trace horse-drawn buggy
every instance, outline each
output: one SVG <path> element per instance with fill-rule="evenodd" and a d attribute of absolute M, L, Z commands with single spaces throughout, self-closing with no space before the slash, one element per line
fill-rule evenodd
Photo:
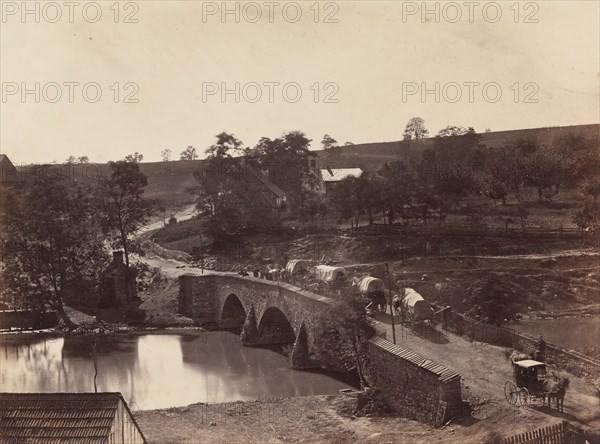
<path fill-rule="evenodd" d="M 506 381 L 504 388 L 505 397 L 509 404 L 527 407 L 535 400 L 541 399 L 544 406 L 547 397 L 549 406 L 553 398 L 556 399 L 556 408 L 562 411 L 564 402 L 565 393 L 569 383 L 568 378 L 562 377 L 559 370 L 553 365 L 531 359 L 528 355 L 516 352 L 513 352 L 510 357 L 513 368 L 514 381 Z"/>

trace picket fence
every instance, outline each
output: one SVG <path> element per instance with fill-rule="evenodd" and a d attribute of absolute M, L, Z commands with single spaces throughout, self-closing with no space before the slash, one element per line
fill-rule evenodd
<path fill-rule="evenodd" d="M 503 444 L 583 444 L 587 443 L 591 444 L 598 443 L 598 436 L 593 436 L 589 433 L 571 424 L 567 420 L 562 422 L 509 437 L 503 439 Z"/>

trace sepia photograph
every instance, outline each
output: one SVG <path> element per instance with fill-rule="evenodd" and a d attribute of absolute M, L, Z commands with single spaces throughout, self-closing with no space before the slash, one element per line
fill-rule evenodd
<path fill-rule="evenodd" d="M 0 0 L 0 444 L 263 444 L 267 443 L 384 444 L 600 444 L 600 2 L 596 0 L 405 1 L 395 0 L 202 1 L 192 0 Z"/>

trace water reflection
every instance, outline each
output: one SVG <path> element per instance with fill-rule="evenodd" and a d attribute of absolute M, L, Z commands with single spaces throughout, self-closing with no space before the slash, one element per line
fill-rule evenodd
<path fill-rule="evenodd" d="M 120 339 L 96 338 L 97 378 L 98 391 L 120 391 L 129 402 L 133 402 L 140 410 L 185 405 L 198 402 L 224 402 L 262 397 L 299 396 L 336 393 L 347 385 L 325 375 L 291 370 L 286 358 L 270 350 L 242 346 L 237 336 L 226 332 L 212 332 L 199 335 L 143 335 Z M 94 365 L 91 339 L 74 338 L 58 339 L 18 337 L 1 339 L 0 390 L 12 392 L 81 392 L 94 390 Z"/>

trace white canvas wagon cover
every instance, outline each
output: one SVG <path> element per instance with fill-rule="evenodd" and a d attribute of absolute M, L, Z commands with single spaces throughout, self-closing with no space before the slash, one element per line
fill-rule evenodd
<path fill-rule="evenodd" d="M 309 266 L 309 262 L 306 260 L 299 259 L 289 260 L 286 266 L 286 271 L 291 274 L 293 274 L 303 270 L 305 271 L 308 270 Z"/>
<path fill-rule="evenodd" d="M 360 293 L 364 295 L 376 291 L 384 291 L 385 289 L 384 282 L 380 279 L 371 276 L 367 276 L 362 278 L 359 282 L 358 286 Z"/>
<path fill-rule="evenodd" d="M 417 292 L 411 288 L 404 288 L 404 296 L 402 300 L 403 305 L 411 312 L 413 313 L 415 320 L 422 320 L 431 319 L 433 315 L 433 310 L 428 302 Z"/>
<path fill-rule="evenodd" d="M 347 278 L 347 274 L 346 270 L 342 267 L 329 266 L 325 265 L 319 265 L 314 268 L 315 277 L 320 280 L 327 282 L 332 282 L 339 278 Z"/>

